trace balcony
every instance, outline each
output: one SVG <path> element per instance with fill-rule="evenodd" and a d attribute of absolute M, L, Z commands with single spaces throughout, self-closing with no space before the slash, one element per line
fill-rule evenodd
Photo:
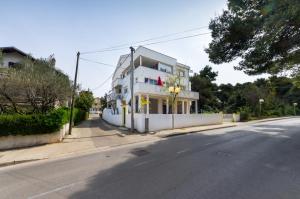
<path fill-rule="evenodd" d="M 124 85 L 123 84 L 123 79 L 119 78 L 116 78 L 113 83 L 114 88 L 115 87 Z"/>
<path fill-rule="evenodd" d="M 147 94 L 159 96 L 168 96 L 170 95 L 168 91 L 168 89 L 166 89 L 166 87 L 155 85 L 143 83 L 136 83 L 134 86 L 134 93 L 137 94 Z M 199 93 L 191 91 L 181 91 L 178 96 L 180 98 L 197 99 L 199 99 Z"/>
<path fill-rule="evenodd" d="M 107 97 L 108 102 L 109 101 L 113 101 L 119 99 L 121 100 L 122 99 L 122 95 L 120 94 L 113 93 L 109 93 Z"/>

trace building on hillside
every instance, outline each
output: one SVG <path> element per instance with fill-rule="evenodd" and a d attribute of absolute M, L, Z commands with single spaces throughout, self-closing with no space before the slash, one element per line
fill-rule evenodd
<path fill-rule="evenodd" d="M 0 47 L 0 52 L 2 52 L 2 63 L 0 63 L 0 67 L 3 68 L 8 68 L 12 67 L 17 64 L 21 62 L 25 59 L 29 57 L 29 58 L 34 60 L 35 59 L 28 54 L 14 47 Z"/>
<path fill-rule="evenodd" d="M 140 46 L 136 50 L 133 56 L 134 64 L 134 86 L 133 91 L 134 99 L 132 104 L 131 100 L 130 77 L 130 54 L 120 56 L 118 63 L 112 78 L 111 91 L 109 92 L 108 99 L 109 108 L 105 109 L 103 113 L 103 118 L 107 121 L 116 125 L 125 126 L 130 127 L 130 113 L 133 109 L 135 120 L 135 127 L 138 131 L 142 132 L 155 129 L 156 130 L 170 128 L 170 115 L 174 114 L 176 118 L 184 117 L 184 120 L 199 114 L 190 114 L 193 113 L 198 113 L 197 104 L 198 106 L 199 93 L 191 91 L 191 83 L 189 80 L 190 67 L 184 64 L 180 63 L 174 58 L 144 47 Z M 176 76 L 176 77 L 180 76 L 180 90 L 174 104 L 174 113 L 173 114 L 170 99 L 170 95 L 167 83 L 169 79 Z M 163 127 L 160 127 L 160 123 L 168 123 L 168 125 Z M 145 118 L 149 118 L 149 124 L 145 124 Z M 188 125 L 196 125 L 191 123 Z M 156 127 L 153 129 L 155 123 Z"/>
<path fill-rule="evenodd" d="M 0 75 L 4 75 L 6 71 L 10 68 L 12 68 L 23 61 L 27 58 L 34 60 L 34 58 L 28 54 L 22 51 L 15 47 L 0 47 L 0 52 L 2 56 L 1 55 L 0 64 Z"/>
<path fill-rule="evenodd" d="M 99 114 L 101 110 L 101 101 L 99 97 L 95 97 L 97 98 L 94 98 L 94 101 L 92 107 L 91 107 L 89 112 L 92 114 Z"/>

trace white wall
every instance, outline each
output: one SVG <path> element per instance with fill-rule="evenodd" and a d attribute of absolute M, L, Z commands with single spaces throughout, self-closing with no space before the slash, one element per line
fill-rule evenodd
<path fill-rule="evenodd" d="M 8 136 L 4 136 L 0 137 L 0 149 L 2 150 L 9 149 L 13 149 L 17 148 L 34 146 L 44 144 L 54 143 L 62 141 L 62 140 L 69 129 L 69 124 L 67 123 L 57 132 L 45 134 L 40 134 L 30 135 L 22 136 L 24 135 Z"/>
<path fill-rule="evenodd" d="M 205 125 L 222 124 L 223 120 L 223 118 L 222 114 L 217 113 L 215 114 L 174 114 L 174 128 L 179 128 L 197 126 Z M 140 132 L 145 132 L 145 117 L 149 118 L 149 131 L 155 131 L 167 129 L 172 129 L 172 114 L 135 114 L 135 129 Z M 127 115 L 126 126 L 128 128 L 130 128 L 131 123 L 130 118 L 130 114 Z"/>
<path fill-rule="evenodd" d="M 182 114 L 176 114 L 174 120 L 174 127 L 177 128 L 187 127 L 194 126 L 209 125 L 218 124 L 222 124 L 223 120 L 223 115 L 218 113 L 215 113 L 211 114 L 192 114 L 188 115 Z"/>
<path fill-rule="evenodd" d="M 24 56 L 21 55 L 17 53 L 4 53 L 3 56 L 3 67 L 8 68 L 8 64 L 9 62 L 18 63 L 23 61 L 24 60 Z"/>
<path fill-rule="evenodd" d="M 232 114 L 223 114 L 223 122 L 239 122 L 240 120 L 240 114 L 234 114 L 236 113 Z"/>
<path fill-rule="evenodd" d="M 136 113 L 134 115 L 134 128 L 139 132 L 145 132 L 145 122 L 146 114 L 142 114 Z M 131 114 L 127 114 L 126 117 L 126 122 L 125 126 L 129 129 L 131 128 Z"/>
<path fill-rule="evenodd" d="M 117 126 L 122 126 L 122 115 L 120 114 L 113 114 L 111 109 L 104 108 L 106 109 L 103 110 L 102 117 L 103 119 L 109 123 Z"/>

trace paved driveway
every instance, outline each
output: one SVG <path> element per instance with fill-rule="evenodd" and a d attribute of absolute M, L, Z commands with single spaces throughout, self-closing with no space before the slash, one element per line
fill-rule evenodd
<path fill-rule="evenodd" d="M 89 138 L 96 137 L 111 136 L 116 135 L 125 134 L 128 132 L 125 128 L 121 127 L 117 127 L 109 124 L 103 120 L 97 115 L 93 114 L 95 115 L 90 115 L 90 117 L 88 120 L 84 121 L 80 124 L 72 129 L 72 135 L 67 135 L 65 141 L 65 142 L 69 142 L 71 140 L 69 139 Z"/>

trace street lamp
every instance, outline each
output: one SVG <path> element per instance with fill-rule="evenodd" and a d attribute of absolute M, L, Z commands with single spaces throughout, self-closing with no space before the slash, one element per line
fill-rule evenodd
<path fill-rule="evenodd" d="M 172 129 L 174 129 L 174 104 L 177 96 L 181 90 L 182 89 L 178 86 L 177 85 L 173 86 L 170 86 L 168 89 L 169 92 L 172 96 Z"/>
<path fill-rule="evenodd" d="M 294 110 L 294 114 L 296 117 L 296 106 L 299 104 L 295 102 L 294 104 L 293 102 Z"/>
<path fill-rule="evenodd" d="M 259 117 L 261 117 L 262 105 L 263 102 L 264 104 L 264 99 L 259 99 Z"/>

